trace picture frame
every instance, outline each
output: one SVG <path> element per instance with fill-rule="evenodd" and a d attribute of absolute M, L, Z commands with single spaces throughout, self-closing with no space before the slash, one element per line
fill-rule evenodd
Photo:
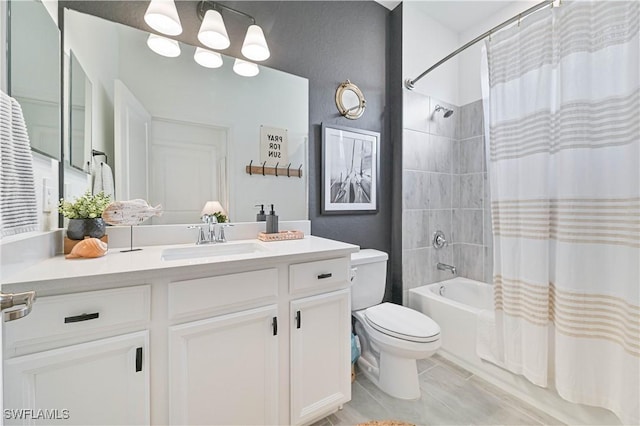
<path fill-rule="evenodd" d="M 365 214 L 378 212 L 379 184 L 379 155 L 380 133 L 370 131 L 322 123 L 322 214 Z"/>

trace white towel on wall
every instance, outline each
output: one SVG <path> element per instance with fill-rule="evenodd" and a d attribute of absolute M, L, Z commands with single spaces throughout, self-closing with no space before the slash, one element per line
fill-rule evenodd
<path fill-rule="evenodd" d="M 107 195 L 110 195 L 114 200 L 114 182 L 113 173 L 111 168 L 106 162 L 101 162 L 92 168 L 93 172 L 93 194 L 96 194 L 102 191 Z"/>
<path fill-rule="evenodd" d="M 17 101 L 0 91 L 0 238 L 25 232 L 38 230 L 38 217 L 31 149 L 28 135 L 21 107 Z"/>

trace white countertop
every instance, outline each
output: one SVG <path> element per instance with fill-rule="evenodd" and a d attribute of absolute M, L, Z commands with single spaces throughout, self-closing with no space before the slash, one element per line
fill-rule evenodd
<path fill-rule="evenodd" d="M 59 255 L 40 262 L 3 280 L 2 291 L 25 291 L 30 289 L 41 290 L 48 285 L 62 285 L 66 282 L 110 279 L 130 277 L 134 275 L 144 278 L 154 271 L 173 272 L 186 271 L 185 268 L 198 269 L 244 264 L 257 261 L 287 261 L 300 256 L 301 260 L 310 255 L 342 256 L 358 251 L 359 246 L 313 236 L 307 236 L 303 239 L 273 242 L 262 242 L 256 239 L 235 241 L 219 244 L 229 248 L 233 245 L 251 243 L 260 246 L 260 251 L 251 253 L 230 254 L 174 260 L 162 260 L 162 252 L 169 248 L 194 247 L 206 249 L 207 245 L 199 246 L 189 244 L 139 247 L 143 250 L 131 252 L 122 252 L 118 249 L 110 249 L 104 257 L 90 259 L 65 259 L 64 255 Z"/>

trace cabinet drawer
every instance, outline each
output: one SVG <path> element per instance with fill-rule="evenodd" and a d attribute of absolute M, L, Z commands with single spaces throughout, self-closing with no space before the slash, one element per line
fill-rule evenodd
<path fill-rule="evenodd" d="M 39 345 L 38 350 L 44 349 L 42 344 L 54 343 L 50 346 L 59 346 L 64 343 L 73 343 L 84 340 L 92 340 L 113 331 L 128 327 L 143 326 L 150 321 L 150 285 L 77 293 L 39 298 L 34 304 L 32 312 L 25 318 L 5 324 L 5 344 L 9 347 L 18 347 Z"/>
<path fill-rule="evenodd" d="M 187 316 L 204 313 L 210 313 L 228 308 L 232 308 L 256 303 L 262 301 L 271 302 L 278 296 L 278 271 L 274 268 L 196 279 L 173 282 L 169 284 L 169 319 L 176 319 Z"/>
<path fill-rule="evenodd" d="M 293 294 L 305 292 L 309 290 L 336 288 L 348 283 L 349 269 L 349 260 L 346 258 L 331 259 L 290 265 L 289 269 L 290 279 L 290 292 Z"/>

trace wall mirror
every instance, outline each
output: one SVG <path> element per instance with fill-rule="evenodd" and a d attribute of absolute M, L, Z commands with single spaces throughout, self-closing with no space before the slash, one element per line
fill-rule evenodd
<path fill-rule="evenodd" d="M 56 24 L 43 3 L 35 0 L 21 0 L 8 3 L 10 15 L 9 50 L 9 94 L 19 102 L 22 108 L 30 139 L 32 150 L 60 161 L 61 148 L 60 109 L 60 34 Z"/>
<path fill-rule="evenodd" d="M 64 52 L 74 51 L 92 85 L 92 148 L 106 154 L 113 172 L 117 199 L 145 198 L 152 204 L 163 204 L 164 215 L 144 223 L 157 224 L 198 222 L 202 208 L 210 200 L 221 201 L 232 222 L 255 221 L 256 213 L 255 204 L 274 204 L 281 220 L 308 219 L 307 172 L 302 178 L 248 175 L 245 170 L 252 160 L 256 165 L 260 158 L 260 126 L 287 129 L 289 140 L 289 160 L 296 169 L 301 163 L 306 173 L 308 165 L 308 80 L 259 65 L 259 75 L 250 78 L 237 75 L 232 70 L 234 59 L 223 55 L 223 66 L 217 69 L 205 68 L 194 62 L 195 47 L 180 42 L 181 55 L 175 58 L 160 56 L 146 47 L 149 33 L 72 10 L 64 9 Z M 65 196 L 81 193 L 88 185 L 83 179 L 65 171 Z"/>
<path fill-rule="evenodd" d="M 75 168 L 84 171 L 90 171 L 91 163 L 91 125 L 92 121 L 91 108 L 92 85 L 74 52 L 71 51 L 69 65 L 69 109 L 68 113 L 69 125 L 69 157 L 70 165 Z"/>
<path fill-rule="evenodd" d="M 362 92 L 359 87 L 348 80 L 340 84 L 336 91 L 335 98 L 336 105 L 341 115 L 348 119 L 354 120 L 361 117 L 365 111 L 366 101 Z"/>

